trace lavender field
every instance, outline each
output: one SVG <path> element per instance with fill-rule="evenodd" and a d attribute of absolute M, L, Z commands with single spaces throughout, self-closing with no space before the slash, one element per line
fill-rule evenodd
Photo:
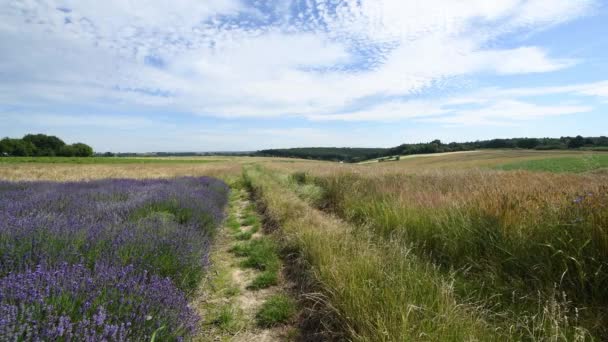
<path fill-rule="evenodd" d="M 222 218 L 228 195 L 228 187 L 222 181 L 207 177 L 164 180 L 111 180 L 65 183 L 43 182 L 0 182 L 0 340 L 22 341 L 39 340 L 67 341 L 132 340 L 180 340 L 196 334 L 199 317 L 188 305 L 188 298 L 197 287 L 207 265 L 211 237 Z"/>

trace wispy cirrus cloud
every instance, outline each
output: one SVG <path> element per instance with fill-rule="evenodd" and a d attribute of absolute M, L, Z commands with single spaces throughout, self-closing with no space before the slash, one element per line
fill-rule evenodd
<path fill-rule="evenodd" d="M 492 87 L 462 93 L 456 96 L 448 96 L 423 100 L 417 99 L 395 100 L 385 103 L 369 105 L 362 109 L 327 115 L 309 115 L 309 119 L 319 121 L 340 121 L 369 122 L 380 121 L 391 122 L 407 120 L 456 126 L 511 125 L 520 125 L 523 121 L 549 117 L 588 113 L 595 109 L 592 105 L 586 104 L 590 98 L 597 98 L 601 100 L 608 100 L 608 81 L 584 83 L 563 86 L 518 88 L 504 88 Z M 548 104 L 539 104 L 535 103 L 536 98 L 545 96 L 558 96 Z"/>

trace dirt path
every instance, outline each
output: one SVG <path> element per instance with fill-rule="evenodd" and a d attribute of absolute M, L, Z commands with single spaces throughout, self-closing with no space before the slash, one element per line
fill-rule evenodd
<path fill-rule="evenodd" d="M 199 292 L 192 304 L 203 318 L 201 333 L 196 341 L 259 341 L 266 342 L 295 340 L 298 331 L 293 326 L 293 317 L 295 313 L 295 306 L 290 318 L 275 322 L 261 321 L 260 313 L 266 302 L 276 300 L 276 297 L 286 297 L 286 283 L 282 275 L 283 267 L 276 254 L 277 265 L 275 270 L 269 271 L 264 263 L 259 267 L 251 267 L 250 256 L 244 255 L 248 252 L 247 247 L 241 252 L 242 247 L 271 241 L 261 229 L 261 222 L 244 190 L 234 190 L 231 200 L 230 213 L 225 225 L 219 232 L 212 250 L 211 259 L 212 265 L 205 280 L 203 281 Z M 255 287 L 260 278 L 266 279 L 266 272 L 271 272 L 269 280 Z M 275 319 L 272 313 L 269 319 Z"/>

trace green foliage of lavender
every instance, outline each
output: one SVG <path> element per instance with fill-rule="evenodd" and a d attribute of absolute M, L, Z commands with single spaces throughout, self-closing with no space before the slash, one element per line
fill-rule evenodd
<path fill-rule="evenodd" d="M 223 219 L 223 209 L 227 202 L 228 187 L 222 182 L 211 177 L 165 180 L 110 180 L 76 183 L 24 182 L 18 183 L 0 182 L 0 340 L 86 340 L 97 341 L 148 340 L 155 334 L 157 340 L 179 340 L 195 333 L 198 317 L 188 306 L 187 296 L 196 287 L 207 264 L 210 239 L 216 226 Z"/>

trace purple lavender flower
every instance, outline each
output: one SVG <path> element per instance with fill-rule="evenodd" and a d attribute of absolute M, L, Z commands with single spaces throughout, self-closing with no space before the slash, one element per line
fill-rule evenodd
<path fill-rule="evenodd" d="M 149 339 L 158 326 L 166 326 L 169 333 L 175 337 L 187 335 L 195 332 L 198 317 L 188 306 L 187 300 L 183 293 L 173 285 L 170 280 L 138 273 L 132 266 L 119 268 L 102 266 L 94 273 L 82 265 L 71 266 L 64 264 L 58 268 L 50 270 L 38 269 L 7 276 L 0 280 L 0 340 L 55 340 L 61 337 L 67 340 L 132 340 Z M 85 301 L 99 302 L 109 306 L 107 312 L 102 305 L 96 311 L 77 304 Z M 147 320 L 146 316 L 152 315 L 156 320 Z M 130 324 L 126 324 L 131 316 L 135 320 Z"/>
<path fill-rule="evenodd" d="M 187 336 L 195 330 L 197 317 L 188 306 L 185 294 L 195 288 L 206 267 L 211 235 L 223 218 L 223 210 L 227 202 L 228 187 L 217 179 L 202 177 L 165 180 L 110 180 L 74 183 L 28 182 L 0 182 L 0 340 L 109 340 L 114 341 L 146 339 L 162 325 L 164 338 L 171 339 Z"/>

